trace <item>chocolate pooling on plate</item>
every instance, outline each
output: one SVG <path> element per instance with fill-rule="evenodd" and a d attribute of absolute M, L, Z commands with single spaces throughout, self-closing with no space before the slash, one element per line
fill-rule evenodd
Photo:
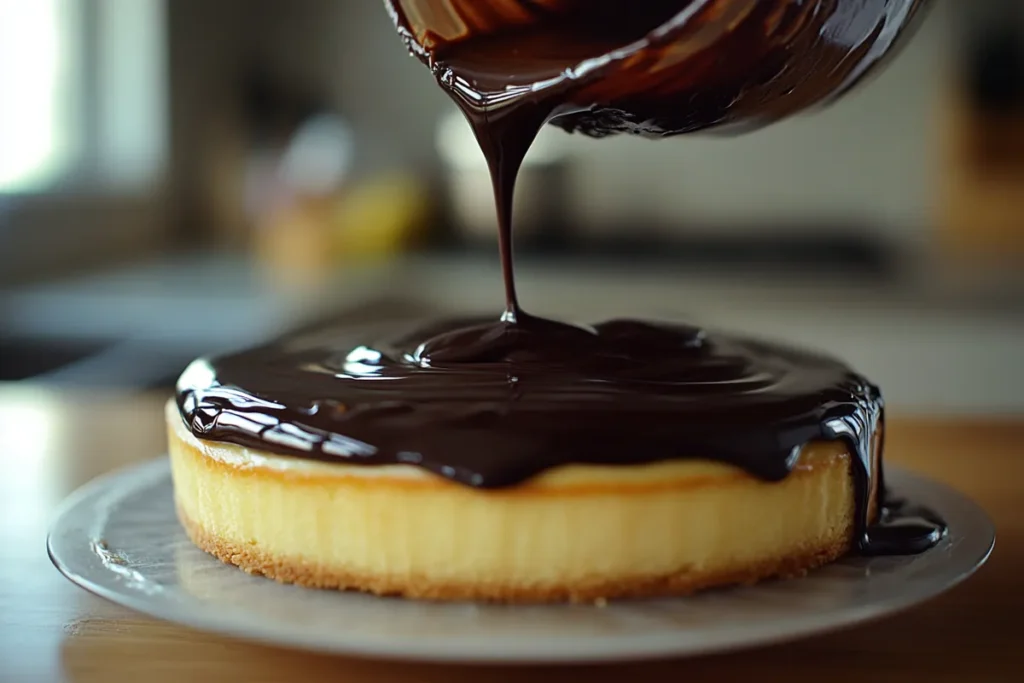
<path fill-rule="evenodd" d="M 413 464 L 459 484 L 482 489 L 512 487 L 553 468 L 572 464 L 633 465 L 688 458 L 728 462 L 767 482 L 788 477 L 806 443 L 819 440 L 842 440 L 853 454 L 856 550 L 866 554 L 904 554 L 924 551 L 943 537 L 945 526 L 933 513 L 904 503 L 885 505 L 881 465 L 883 402 L 878 388 L 836 359 L 796 348 L 682 325 L 623 319 L 583 327 L 526 314 L 516 296 L 512 254 L 512 198 L 518 166 L 545 122 L 597 136 L 618 132 L 663 135 L 777 117 L 840 93 L 877 61 L 916 8 L 915 0 L 864 2 L 647 2 L 547 0 L 492 2 L 464 0 L 396 0 L 389 5 L 402 34 L 467 116 L 488 161 L 494 185 L 506 297 L 505 313 L 492 319 L 390 320 L 304 332 L 244 352 L 194 362 L 178 381 L 177 402 L 184 421 L 195 436 L 308 459 L 362 465 Z M 425 30 L 421 22 L 431 9 L 446 9 L 448 33 Z M 863 24 L 871 9 L 877 22 Z"/>

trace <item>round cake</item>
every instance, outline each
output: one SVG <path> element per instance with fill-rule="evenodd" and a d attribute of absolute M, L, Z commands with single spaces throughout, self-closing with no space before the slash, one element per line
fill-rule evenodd
<path fill-rule="evenodd" d="M 247 571 L 311 587 L 351 589 L 441 600 L 555 601 L 680 594 L 711 586 L 753 582 L 770 576 L 794 576 L 838 558 L 852 548 L 854 503 L 850 453 L 839 443 L 809 444 L 788 480 L 775 484 L 763 483 L 733 467 L 706 461 L 673 462 L 622 468 L 586 466 L 564 467 L 508 491 L 474 491 L 405 465 L 377 468 L 300 461 L 240 446 L 199 441 L 185 429 L 174 405 L 167 409 L 178 513 L 190 537 L 200 548 Z"/>
<path fill-rule="evenodd" d="M 447 322 L 420 328 L 406 336 L 353 327 L 313 332 L 219 359 L 195 361 L 182 376 L 167 416 L 177 510 L 187 532 L 199 547 L 244 570 L 311 587 L 350 589 L 419 598 L 537 602 L 686 594 L 704 588 L 801 574 L 852 551 L 868 550 L 881 507 L 881 399 L 877 389 L 836 360 L 789 348 L 680 326 L 620 321 L 585 328 L 533 319 L 514 323 Z"/>

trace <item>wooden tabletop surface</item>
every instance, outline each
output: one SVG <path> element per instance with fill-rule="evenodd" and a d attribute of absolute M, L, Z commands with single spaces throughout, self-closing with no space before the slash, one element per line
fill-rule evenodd
<path fill-rule="evenodd" d="M 595 667 L 498 668 L 424 666 L 327 657 L 233 641 L 147 618 L 94 597 L 65 580 L 50 564 L 44 546 L 45 532 L 56 506 L 73 489 L 105 471 L 164 452 L 161 396 L 89 395 L 0 384 L 0 582 L 0 681 L 208 681 L 343 680 L 348 682 L 625 680 L 702 682 L 740 679 L 830 682 L 851 681 L 1024 681 L 1024 420 L 890 419 L 888 458 L 954 486 L 979 501 L 997 523 L 998 543 L 989 564 L 967 583 L 919 608 L 870 626 L 767 649 L 681 661 Z"/>

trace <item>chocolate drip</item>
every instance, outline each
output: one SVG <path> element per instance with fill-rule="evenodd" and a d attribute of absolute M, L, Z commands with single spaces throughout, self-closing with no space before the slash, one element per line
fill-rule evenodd
<path fill-rule="evenodd" d="M 521 310 L 514 284 L 511 208 L 517 172 L 538 131 L 547 121 L 598 136 L 621 130 L 663 136 L 752 118 L 770 119 L 840 92 L 880 58 L 918 4 L 918 0 L 821 1 L 659 0 L 636 4 L 617 0 L 395 0 L 389 4 L 400 31 L 464 112 L 489 163 L 497 208 L 506 308 L 500 320 L 443 320 L 414 327 L 385 325 L 380 329 L 346 327 L 294 336 L 242 353 L 193 363 L 179 381 L 176 400 L 193 435 L 310 459 L 364 465 L 413 464 L 459 484 L 486 489 L 515 486 L 547 470 L 570 464 L 633 465 L 691 457 L 730 463 L 763 480 L 780 481 L 790 474 L 805 444 L 821 440 L 845 442 L 853 458 L 856 549 L 869 555 L 926 551 L 945 534 L 942 521 L 929 511 L 883 500 L 881 465 L 883 404 L 878 388 L 837 360 L 791 347 L 674 324 L 616 320 L 589 327 L 539 319 Z M 440 34 L 408 20 L 409 8 L 421 19 L 441 7 Z"/>
<path fill-rule="evenodd" d="M 868 528 L 868 533 L 861 543 L 865 554 L 880 555 L 895 555 L 918 554 L 932 548 L 946 535 L 947 528 L 943 519 L 930 509 L 888 496 L 876 522 Z"/>

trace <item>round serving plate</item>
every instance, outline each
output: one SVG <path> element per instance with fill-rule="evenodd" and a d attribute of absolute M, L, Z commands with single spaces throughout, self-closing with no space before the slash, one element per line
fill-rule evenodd
<path fill-rule="evenodd" d="M 994 543 L 994 526 L 977 504 L 944 486 L 896 468 L 887 469 L 887 482 L 895 493 L 938 511 L 949 524 L 948 536 L 932 550 L 918 556 L 869 558 L 851 557 L 796 580 L 767 582 L 756 586 L 710 591 L 689 598 L 611 602 L 606 605 L 507 606 L 465 603 L 431 603 L 282 585 L 224 564 L 193 546 L 176 520 L 169 462 L 164 458 L 101 477 L 85 486 L 65 501 L 51 530 L 47 545 L 53 562 L 69 579 L 91 592 L 139 612 L 200 629 L 278 645 L 349 655 L 422 661 L 522 663 L 610 661 L 703 654 L 784 641 L 846 627 L 897 612 L 942 593 L 971 575 L 988 558 Z"/>

